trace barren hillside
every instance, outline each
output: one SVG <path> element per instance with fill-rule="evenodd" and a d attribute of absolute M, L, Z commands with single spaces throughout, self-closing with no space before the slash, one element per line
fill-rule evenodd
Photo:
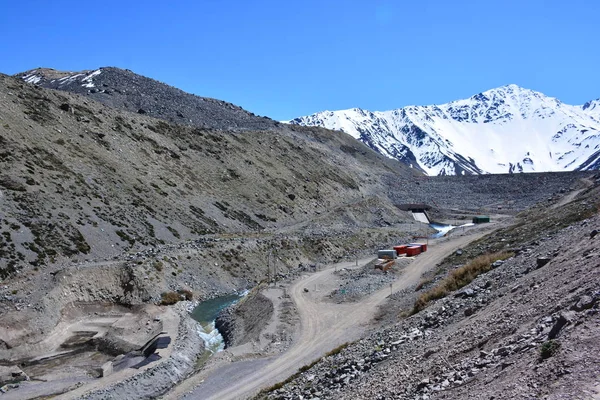
<path fill-rule="evenodd" d="M 360 144 L 339 134 L 317 129 L 229 132 L 172 125 L 145 116 L 121 112 L 78 96 L 38 88 L 3 75 L 0 87 L 0 139 L 2 144 L 0 184 L 2 188 L 3 252 L 2 271 L 9 267 L 22 268 L 22 264 L 42 265 L 65 256 L 77 260 L 112 257 L 125 251 L 200 237 L 207 234 L 241 232 L 260 232 L 308 220 L 336 207 L 364 203 L 357 225 L 370 226 L 375 217 L 366 201 L 385 208 L 389 223 L 406 219 L 406 215 L 393 209 L 382 181 L 385 176 L 410 181 L 411 172 L 400 165 L 387 162 Z"/>

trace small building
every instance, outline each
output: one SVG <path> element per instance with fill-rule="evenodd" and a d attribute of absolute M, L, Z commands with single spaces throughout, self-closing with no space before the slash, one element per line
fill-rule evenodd
<path fill-rule="evenodd" d="M 480 215 L 479 216 L 475 216 L 472 221 L 474 224 L 485 223 L 489 223 L 490 221 L 490 216 Z"/>

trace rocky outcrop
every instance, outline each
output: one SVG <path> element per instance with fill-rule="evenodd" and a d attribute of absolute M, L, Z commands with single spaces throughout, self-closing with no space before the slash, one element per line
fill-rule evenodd
<path fill-rule="evenodd" d="M 5 385 L 8 384 L 13 384 L 25 380 L 29 380 L 29 378 L 19 367 L 15 365 L 9 366 L 4 366 L 0 365 L 0 387 Z M 4 391 L 0 388 L 0 390 L 0 391 Z"/>
<path fill-rule="evenodd" d="M 215 326 L 219 331 L 224 339 L 226 347 L 230 347 L 247 343 L 258 339 L 262 329 L 269 322 L 274 311 L 273 303 L 266 297 L 257 291 L 256 293 L 251 293 L 241 301 L 221 311 L 218 316 L 215 322 Z"/>
<path fill-rule="evenodd" d="M 220 311 L 215 320 L 215 327 L 219 332 L 223 338 L 226 348 L 233 346 L 235 342 L 236 332 L 239 332 L 239 328 L 237 326 L 237 322 L 234 316 L 234 304 Z"/>

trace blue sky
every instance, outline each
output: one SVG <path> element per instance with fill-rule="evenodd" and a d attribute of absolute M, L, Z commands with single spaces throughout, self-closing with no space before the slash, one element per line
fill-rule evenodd
<path fill-rule="evenodd" d="M 0 72 L 11 74 L 41 66 L 64 70 L 93 69 L 102 66 L 115 66 L 129 69 L 196 94 L 230 101 L 258 114 L 282 120 L 319 111 L 358 107 L 374 110 L 385 110 L 410 105 L 437 104 L 469 96 L 491 88 L 511 83 L 539 91 L 573 105 L 600 97 L 600 2 L 593 0 L 507 0 L 503 1 L 387 0 L 220 1 L 216 0 L 180 1 L 20 1 L 0 0 Z"/>

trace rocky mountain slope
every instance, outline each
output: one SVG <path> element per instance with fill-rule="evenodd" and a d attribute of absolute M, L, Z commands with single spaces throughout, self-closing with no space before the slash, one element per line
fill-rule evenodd
<path fill-rule="evenodd" d="M 27 81 L 2 75 L 0 83 L 0 140 L 2 144 L 0 184 L 1 228 L 0 245 L 2 278 L 20 269 L 35 268 L 54 263 L 108 259 L 155 246 L 195 240 L 211 235 L 260 233 L 317 238 L 315 243 L 334 235 L 339 238 L 357 234 L 357 230 L 391 226 L 412 221 L 410 213 L 399 210 L 396 205 L 409 202 L 427 202 L 436 207 L 475 210 L 495 209 L 499 203 L 507 210 L 521 210 L 557 192 L 568 190 L 578 175 L 535 175 L 507 180 L 502 175 L 457 185 L 442 178 L 415 178 L 416 171 L 376 153 L 347 135 L 321 129 L 291 125 L 268 125 L 268 130 L 253 130 L 254 122 L 263 120 L 234 107 L 233 123 L 244 130 L 227 131 L 168 123 L 145 114 L 125 111 L 139 96 L 148 97 L 135 82 L 144 82 L 152 93 L 164 92 L 167 98 L 183 96 L 188 105 L 201 99 L 132 73 L 114 69 L 101 70 L 61 80 L 60 75 L 23 75 Z M 82 84 L 104 85 L 98 79 L 108 77 L 109 87 L 120 90 L 124 102 L 108 106 L 93 100 L 98 93 L 72 94 L 66 89 L 82 88 Z M 180 102 L 162 104 L 164 118 L 176 114 Z M 38 84 L 64 82 L 63 91 L 43 89 Z M 216 102 L 217 115 L 225 115 L 232 109 L 226 102 Z M 250 280 L 257 270 L 251 267 L 239 273 Z M 366 239 L 357 240 L 367 249 L 374 238 L 369 232 Z"/>
<path fill-rule="evenodd" d="M 18 362 L 20 357 L 44 355 L 27 352 L 28 344 L 40 343 L 64 318 L 84 318 L 95 305 L 132 307 L 160 303 L 163 294 L 187 289 L 198 300 L 251 287 L 266 277 L 266 257 L 270 251 L 277 255 L 278 273 L 284 276 L 300 270 L 303 265 L 340 257 L 356 242 L 368 249 L 389 235 L 398 236 L 402 226 L 412 222 L 411 214 L 394 206 L 383 178 L 411 181 L 413 171 L 374 152 L 348 136 L 318 128 L 282 127 L 270 130 L 222 130 L 170 123 L 139 113 L 110 107 L 82 95 L 42 88 L 13 77 L 0 74 L 0 350 L 10 354 L 1 362 Z"/>
<path fill-rule="evenodd" d="M 373 112 L 356 108 L 337 111 L 326 111 L 288 121 L 292 124 L 323 127 L 344 131 L 384 155 L 402 161 L 431 175 L 442 175 L 586 170 L 600 169 L 600 100 L 591 101 L 582 106 L 571 106 L 540 93 L 513 85 L 508 85 L 475 95 L 468 99 L 455 101 L 446 104 L 426 106 L 411 106 L 389 111 Z"/>
<path fill-rule="evenodd" d="M 45 68 L 39 68 L 15 75 L 27 82 L 46 88 L 61 90 L 84 95 L 89 98 L 113 107 L 177 123 L 226 130 L 266 130 L 275 128 L 279 123 L 268 118 L 257 116 L 233 104 L 220 100 L 193 95 L 147 77 L 136 74 L 131 71 L 112 67 L 105 67 L 95 70 L 72 72 L 66 72 Z"/>
<path fill-rule="evenodd" d="M 90 100 L 84 96 L 43 89 L 7 76 L 0 76 L 0 197 L 2 232 L 0 270 L 13 270 L 27 265 L 40 266 L 66 257 L 75 260 L 109 258 L 127 251 L 198 238 L 208 234 L 261 232 L 309 221 L 341 206 L 356 204 L 362 211 L 351 223 L 370 227 L 375 219 L 394 221 L 411 218 L 409 214 L 396 209 L 390 201 L 383 178 L 410 180 L 413 173 L 401 165 L 378 155 L 346 135 L 315 129 L 281 129 L 273 131 L 255 131 L 248 128 L 241 133 L 170 124 L 145 115 L 124 112 Z M 383 218 L 380 209 L 387 209 Z"/>

